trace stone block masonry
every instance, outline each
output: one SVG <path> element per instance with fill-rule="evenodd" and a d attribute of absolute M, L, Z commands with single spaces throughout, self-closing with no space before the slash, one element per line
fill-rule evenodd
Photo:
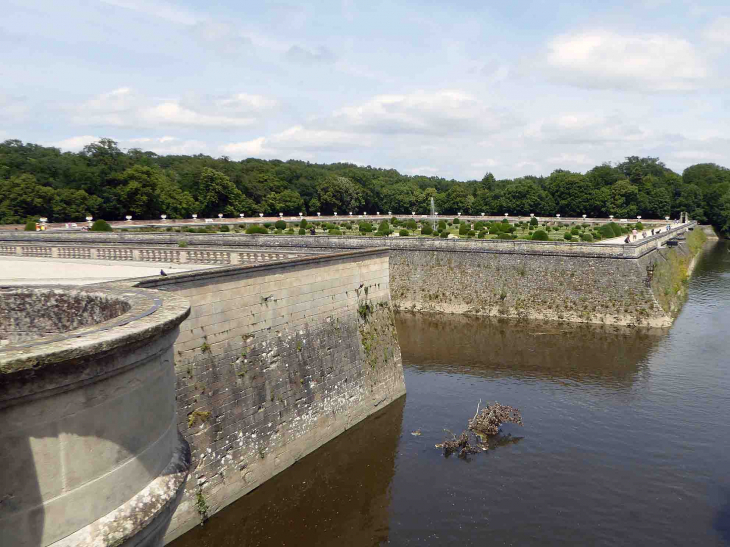
<path fill-rule="evenodd" d="M 386 250 L 374 249 L 295 259 L 285 262 L 184 273 L 142 281 L 138 286 L 172 292 L 191 301 L 192 313 L 182 325 L 174 349 L 177 380 L 178 426 L 191 446 L 194 469 L 165 540 L 170 541 L 371 414 L 406 393 L 390 298 L 389 256 Z"/>

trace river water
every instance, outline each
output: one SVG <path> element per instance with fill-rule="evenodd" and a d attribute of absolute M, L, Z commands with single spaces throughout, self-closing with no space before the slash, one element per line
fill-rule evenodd
<path fill-rule="evenodd" d="M 446 545 L 690 545 L 713 546 L 730 545 L 730 253 L 724 241 L 704 253 L 689 284 L 689 298 L 671 330 L 653 331 L 444 316 L 398 314 L 397 319 L 408 395 L 355 427 L 177 540 L 173 547 L 294 545 L 301 546 Z M 489 451 L 465 458 L 445 457 L 434 445 L 444 440 L 444 429 L 460 434 L 480 400 L 518 406 L 524 418 L 524 428 L 508 423 Z"/>

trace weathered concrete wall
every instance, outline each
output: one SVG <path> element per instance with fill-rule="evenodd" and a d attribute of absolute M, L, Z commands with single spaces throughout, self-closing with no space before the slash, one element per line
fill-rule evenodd
<path fill-rule="evenodd" d="M 0 308 L 18 317 L 7 322 L 13 328 L 20 328 L 25 336 L 0 348 L 0 545 L 25 546 L 160 545 L 189 468 L 189 449 L 178 433 L 174 395 L 173 345 L 180 323 L 189 313 L 189 304 L 181 298 L 122 286 L 88 289 L 48 287 L 2 289 L 0 298 L 6 302 Z M 83 314 L 85 298 L 91 313 L 81 322 L 76 314 Z M 27 320 L 53 314 L 54 321 Z"/>
<path fill-rule="evenodd" d="M 389 295 L 389 261 L 387 251 L 380 249 L 298 259 L 283 263 L 210 270 L 142 281 L 141 286 L 175 293 L 191 301 L 192 315 L 181 325 L 181 333 L 175 345 L 178 423 L 190 444 L 195 468 L 167 537 L 169 541 L 255 487 L 406 392 Z"/>
<path fill-rule="evenodd" d="M 423 311 L 584 322 L 665 326 L 669 324 L 667 316 L 656 301 L 650 287 L 645 284 L 646 272 L 638 260 L 527 255 L 442 252 L 392 253 L 391 260 L 393 300 L 401 310 Z"/>

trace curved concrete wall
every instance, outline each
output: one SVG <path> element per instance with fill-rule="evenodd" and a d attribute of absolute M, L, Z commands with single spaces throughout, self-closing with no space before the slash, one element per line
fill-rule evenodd
<path fill-rule="evenodd" d="M 0 289 L 1 308 L 12 311 L 14 319 L 6 323 L 22 333 L 0 349 L 0 458 L 0 545 L 29 546 L 64 545 L 160 545 L 189 468 L 189 450 L 177 431 L 174 370 L 172 350 L 180 324 L 190 312 L 187 301 L 170 295 L 108 284 L 104 289 L 52 288 Z M 43 322 L 29 323 L 22 317 L 56 317 L 51 335 Z M 65 312 L 52 307 L 53 302 L 73 302 L 80 305 Z M 84 312 L 84 300 L 91 316 L 107 320 L 97 323 L 76 317 Z"/>

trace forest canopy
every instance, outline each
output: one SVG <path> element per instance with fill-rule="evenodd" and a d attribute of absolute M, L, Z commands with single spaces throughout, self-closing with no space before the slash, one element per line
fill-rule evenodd
<path fill-rule="evenodd" d="M 643 218 L 675 217 L 686 210 L 692 219 L 711 223 L 726 234 L 730 233 L 730 169 L 710 163 L 693 165 L 677 175 L 657 158 L 632 156 L 617 164 L 605 163 L 582 173 L 557 169 L 548 176 L 530 176 L 498 180 L 489 172 L 480 180 L 460 181 L 435 177 L 404 175 L 395 170 L 346 163 L 320 164 L 298 161 L 248 159 L 240 161 L 203 155 L 160 155 L 138 149 L 122 151 L 114 140 L 104 138 L 75 153 L 10 139 L 0 143 L 0 224 L 22 223 L 44 216 L 53 222 L 78 221 L 89 215 L 108 220 L 122 220 L 127 214 L 139 219 L 155 219 L 164 213 L 170 218 L 188 218 L 196 212 L 199 216 L 273 214 L 323 214 L 357 212 L 428 213 L 432 196 L 438 213 L 548 215 L 633 218 L 640 214 Z"/>

